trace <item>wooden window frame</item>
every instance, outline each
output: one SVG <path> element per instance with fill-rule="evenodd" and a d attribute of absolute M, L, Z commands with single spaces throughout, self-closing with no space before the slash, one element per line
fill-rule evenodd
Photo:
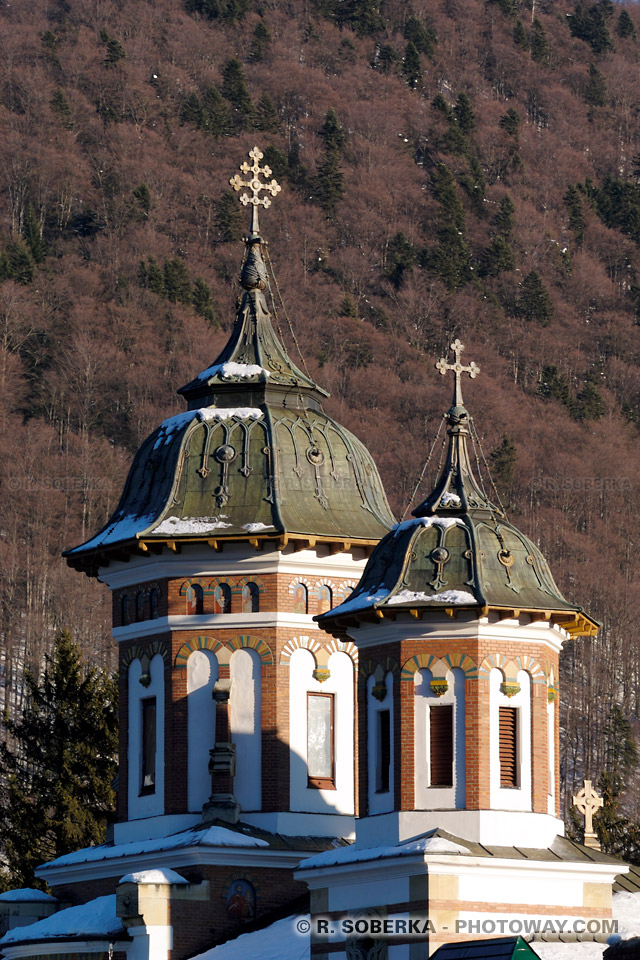
<path fill-rule="evenodd" d="M 521 720 L 519 707 L 500 706 L 498 714 L 498 751 L 500 782 L 500 789 L 520 789 L 519 727 Z M 511 723 L 513 740 L 512 744 L 513 760 L 509 764 L 513 769 L 513 778 L 509 777 L 509 783 L 503 773 L 503 765 L 507 763 L 507 758 L 503 758 L 503 745 L 502 719 L 507 713 L 513 718 Z"/>
<path fill-rule="evenodd" d="M 455 706 L 452 702 L 443 704 L 429 704 L 429 789 L 452 789 L 455 785 Z M 450 716 L 450 729 L 451 775 L 449 783 L 433 783 L 434 754 L 433 747 L 433 727 L 434 711 L 446 711 Z"/>
<path fill-rule="evenodd" d="M 307 691 L 307 771 L 308 769 L 308 733 L 309 701 L 311 697 L 320 697 L 329 699 L 331 706 L 330 735 L 331 761 L 331 768 L 332 772 L 331 777 L 326 778 L 307 775 L 307 784 L 309 788 L 334 790 L 336 789 L 335 780 L 335 695 L 332 693 L 327 693 L 312 691 Z"/>
<path fill-rule="evenodd" d="M 139 796 L 151 795 L 156 793 L 157 777 L 157 725 L 158 721 L 157 708 L 157 699 L 155 695 L 151 697 L 146 697 L 140 700 L 140 783 Z M 145 770 L 147 766 L 147 761 L 145 727 L 145 706 L 153 704 L 154 714 L 154 738 L 153 753 L 154 757 L 153 770 L 153 783 L 145 785 Z"/>

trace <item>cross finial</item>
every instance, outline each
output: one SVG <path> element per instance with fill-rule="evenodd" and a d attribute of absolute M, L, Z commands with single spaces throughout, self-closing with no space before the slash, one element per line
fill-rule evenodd
<path fill-rule="evenodd" d="M 474 361 L 470 362 L 466 367 L 461 362 L 461 355 L 465 348 L 457 337 L 450 347 L 455 356 L 455 362 L 451 364 L 443 357 L 438 360 L 435 365 L 436 369 L 444 376 L 450 369 L 455 375 L 454 402 L 454 406 L 462 406 L 461 377 L 461 373 L 468 373 L 471 378 L 475 379 L 481 370 Z"/>
<path fill-rule="evenodd" d="M 229 182 L 236 193 L 245 187 L 250 193 L 245 192 L 240 195 L 239 200 L 245 206 L 252 205 L 251 233 L 258 235 L 258 207 L 263 206 L 266 210 L 271 204 L 271 200 L 267 193 L 274 197 L 281 191 L 281 187 L 274 178 L 269 182 L 262 182 L 261 176 L 268 180 L 273 171 L 266 165 L 261 168 L 260 163 L 264 155 L 256 145 L 249 153 L 252 164 L 244 161 L 239 168 L 244 175 L 252 175 L 248 180 L 243 180 L 239 174 L 235 174 Z M 261 191 L 265 191 L 265 195 L 260 197 Z"/>
<path fill-rule="evenodd" d="M 594 789 L 590 780 L 585 780 L 584 785 L 578 793 L 573 798 L 573 803 L 584 816 L 585 820 L 584 837 L 585 846 L 595 849 L 600 849 L 600 845 L 593 830 L 593 814 L 603 806 L 603 800 Z"/>

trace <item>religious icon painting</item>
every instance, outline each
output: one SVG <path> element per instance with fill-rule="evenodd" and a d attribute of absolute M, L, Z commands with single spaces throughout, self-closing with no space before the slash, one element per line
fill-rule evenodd
<path fill-rule="evenodd" d="M 255 917 L 256 899 L 256 894 L 253 885 L 245 879 L 232 880 L 227 896 L 227 914 L 230 919 L 236 920 L 247 921 Z"/>

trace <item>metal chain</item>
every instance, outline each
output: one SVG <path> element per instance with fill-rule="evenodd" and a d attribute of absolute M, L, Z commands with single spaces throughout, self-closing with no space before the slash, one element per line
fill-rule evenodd
<path fill-rule="evenodd" d="M 302 363 L 305 372 L 309 379 L 312 379 L 300 347 L 292 324 L 287 312 L 285 303 L 281 293 L 271 259 L 267 248 L 265 245 L 264 252 L 269 272 L 273 280 L 283 312 L 287 322 L 290 333 Z M 277 309 L 270 283 L 269 284 L 269 290 L 277 323 L 279 327 L 279 321 Z"/>
<path fill-rule="evenodd" d="M 446 419 L 446 415 L 443 415 L 439 425 L 437 433 L 431 446 L 430 450 L 419 477 L 417 480 L 412 493 L 409 499 L 406 507 L 400 520 L 403 521 L 407 513 L 424 478 L 428 466 L 439 438 L 444 423 Z M 443 450 L 444 448 L 444 437 L 443 439 Z M 442 453 L 441 455 L 440 463 L 442 460 Z"/>

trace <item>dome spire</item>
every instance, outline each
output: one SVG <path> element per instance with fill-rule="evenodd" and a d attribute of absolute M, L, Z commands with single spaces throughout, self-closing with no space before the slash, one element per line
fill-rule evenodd
<path fill-rule="evenodd" d="M 454 374 L 453 403 L 446 415 L 448 427 L 449 444 L 445 465 L 433 491 L 412 513 L 416 517 L 432 516 L 442 508 L 451 513 L 467 513 L 470 508 L 487 510 L 492 517 L 503 516 L 503 511 L 491 503 L 475 478 L 470 461 L 467 445 L 472 419 L 463 403 L 461 377 L 465 373 L 474 380 L 480 372 L 479 366 L 473 361 L 464 366 L 460 360 L 465 347 L 457 337 L 450 346 L 455 358 L 452 363 L 442 356 L 434 365 L 443 377 L 451 370 Z"/>
<path fill-rule="evenodd" d="M 265 155 L 256 145 L 249 153 L 251 164 L 244 160 L 239 169 L 248 179 L 244 180 L 237 172 L 229 182 L 234 191 L 246 190 L 238 198 L 244 206 L 251 205 L 251 218 L 249 235 L 244 239 L 247 248 L 240 278 L 240 282 L 245 290 L 258 289 L 265 290 L 267 285 L 267 275 L 261 251 L 262 241 L 260 234 L 258 209 L 262 205 L 266 210 L 271 204 L 269 193 L 273 198 L 281 191 L 281 187 L 274 178 L 270 182 L 262 182 L 261 176 L 267 181 L 273 172 L 267 165 L 261 167 L 260 162 Z"/>

